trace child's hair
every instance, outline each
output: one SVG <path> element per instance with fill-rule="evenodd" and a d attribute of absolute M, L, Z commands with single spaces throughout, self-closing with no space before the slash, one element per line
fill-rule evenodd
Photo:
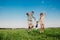
<path fill-rule="evenodd" d="M 30 14 L 26 13 L 27 16 Z"/>
<path fill-rule="evenodd" d="M 38 21 L 35 22 L 38 23 Z"/>
<path fill-rule="evenodd" d="M 40 15 L 43 15 L 43 13 L 40 13 Z"/>
<path fill-rule="evenodd" d="M 34 11 L 31 12 L 34 13 Z"/>

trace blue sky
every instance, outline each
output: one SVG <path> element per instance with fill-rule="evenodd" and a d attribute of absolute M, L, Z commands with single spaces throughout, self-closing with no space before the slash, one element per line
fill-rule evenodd
<path fill-rule="evenodd" d="M 9 27 L 7 28 L 12 27 L 27 27 L 27 18 L 26 14 L 27 12 L 31 12 L 33 10 L 35 12 L 34 15 L 38 21 L 40 12 L 47 13 L 45 20 L 45 26 L 48 27 L 60 27 L 60 0 L 0 0 L 0 27 Z"/>

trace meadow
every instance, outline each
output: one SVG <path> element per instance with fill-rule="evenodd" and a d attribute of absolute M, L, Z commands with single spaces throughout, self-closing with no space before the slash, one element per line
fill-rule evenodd
<path fill-rule="evenodd" d="M 32 29 L 29 33 L 27 29 L 13 29 L 15 30 L 9 29 L 0 29 L 0 40 L 60 40 L 60 28 L 45 28 L 45 32 L 42 34 L 40 33 L 40 29 L 37 30 L 33 29 Z"/>

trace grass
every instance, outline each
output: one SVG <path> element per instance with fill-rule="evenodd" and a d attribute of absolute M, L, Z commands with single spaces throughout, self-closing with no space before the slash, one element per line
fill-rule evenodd
<path fill-rule="evenodd" d="M 60 28 L 46 28 L 44 33 L 42 34 L 40 34 L 40 30 L 38 29 L 39 30 L 32 29 L 29 33 L 27 29 L 17 29 L 13 30 L 7 29 L 1 29 L 0 32 L 0 40 L 60 40 Z"/>

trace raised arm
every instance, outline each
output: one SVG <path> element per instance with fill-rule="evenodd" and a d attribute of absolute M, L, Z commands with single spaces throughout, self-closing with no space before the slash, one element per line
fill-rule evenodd
<path fill-rule="evenodd" d="M 36 22 L 36 19 L 33 15 L 33 18 Z"/>

